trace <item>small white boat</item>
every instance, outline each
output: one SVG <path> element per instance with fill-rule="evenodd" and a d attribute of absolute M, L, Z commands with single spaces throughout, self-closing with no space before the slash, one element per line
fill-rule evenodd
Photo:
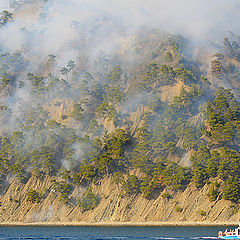
<path fill-rule="evenodd" d="M 231 230 L 231 229 L 228 230 L 227 228 L 224 232 L 220 231 L 219 230 L 218 237 L 220 239 L 240 239 L 240 223 L 239 226 L 235 229 Z"/>

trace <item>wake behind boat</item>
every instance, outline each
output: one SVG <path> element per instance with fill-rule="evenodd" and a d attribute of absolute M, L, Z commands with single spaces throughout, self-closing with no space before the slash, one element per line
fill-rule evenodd
<path fill-rule="evenodd" d="M 238 227 L 238 228 L 232 230 L 230 229 L 231 230 L 226 229 L 224 232 L 220 231 L 219 230 L 218 237 L 220 239 L 240 239 L 240 223 Z"/>

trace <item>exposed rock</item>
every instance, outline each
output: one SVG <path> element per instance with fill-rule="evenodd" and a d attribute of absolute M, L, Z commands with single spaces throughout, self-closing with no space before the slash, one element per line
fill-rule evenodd
<path fill-rule="evenodd" d="M 72 201 L 68 204 L 61 202 L 54 191 L 48 191 L 51 187 L 51 178 L 47 177 L 42 180 L 32 177 L 24 186 L 13 180 L 5 195 L 0 197 L 1 204 L 0 209 L 0 222 L 20 222 L 24 223 L 37 222 L 75 222 L 98 223 L 133 222 L 137 223 L 146 222 L 213 222 L 215 223 L 227 221 L 237 221 L 240 216 L 239 212 L 236 214 L 236 206 L 232 206 L 229 201 L 220 198 L 216 201 L 210 202 L 207 196 L 209 186 L 207 185 L 200 190 L 195 188 L 193 185 L 189 185 L 184 191 L 175 193 L 169 190 L 171 197 L 167 199 L 160 194 L 156 199 L 149 200 L 145 199 L 140 195 L 134 196 L 124 196 L 119 189 L 112 182 L 111 177 L 106 178 L 93 187 L 93 191 L 100 196 L 101 200 L 98 206 L 92 210 L 84 212 Z M 43 199 L 38 203 L 32 203 L 26 200 L 26 193 L 31 189 L 36 189 L 45 193 Z M 78 198 L 84 189 L 76 187 L 69 198 L 73 199 Z M 180 212 L 176 211 L 176 206 L 178 206 L 183 210 Z M 201 215 L 200 212 L 206 213 Z"/>

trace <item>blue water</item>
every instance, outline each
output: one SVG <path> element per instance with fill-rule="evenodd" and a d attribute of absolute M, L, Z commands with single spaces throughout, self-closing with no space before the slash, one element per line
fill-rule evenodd
<path fill-rule="evenodd" d="M 61 226 L 56 227 L 40 226 L 0 226 L 0 240 L 45 240 L 79 240 L 77 239 L 86 240 L 148 240 L 184 240 L 213 239 L 217 239 L 218 231 L 222 230 L 223 231 L 226 227 L 131 227 L 97 227 Z"/>

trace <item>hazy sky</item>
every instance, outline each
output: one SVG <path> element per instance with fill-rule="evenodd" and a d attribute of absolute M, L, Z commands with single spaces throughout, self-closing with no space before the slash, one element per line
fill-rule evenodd
<path fill-rule="evenodd" d="M 178 33 L 186 35 L 194 40 L 206 40 L 222 42 L 228 31 L 232 31 L 237 34 L 240 32 L 240 0 L 66 0 L 50 0 L 43 6 L 41 11 L 45 14 L 45 18 L 36 18 L 37 8 L 39 9 L 39 5 L 31 8 L 21 9 L 22 14 L 17 14 L 14 22 L 0 29 L 0 44 L 8 50 L 15 51 L 26 45 L 31 46 L 32 52 L 45 54 L 62 52 L 66 45 L 70 45 L 80 37 L 79 31 L 91 33 L 94 32 L 92 37 L 96 38 L 95 44 L 95 48 L 110 48 L 115 46 L 120 38 L 116 30 L 115 24 L 119 23 L 124 27 L 125 31 L 131 34 L 142 25 L 159 28 L 170 33 Z M 8 0 L 0 0 L 0 9 L 7 9 Z M 23 33 L 23 29 L 27 30 L 30 36 L 28 39 Z M 111 20 L 102 24 L 102 17 L 106 17 Z M 78 22 L 78 29 L 74 28 L 72 22 Z M 91 31 L 95 23 L 95 31 Z M 96 25 L 96 18 L 99 22 Z M 40 3 L 40 0 L 35 1 Z"/>
<path fill-rule="evenodd" d="M 1 11 L 7 9 L 8 9 L 8 0 L 1 0 L 0 3 L 0 9 Z"/>

